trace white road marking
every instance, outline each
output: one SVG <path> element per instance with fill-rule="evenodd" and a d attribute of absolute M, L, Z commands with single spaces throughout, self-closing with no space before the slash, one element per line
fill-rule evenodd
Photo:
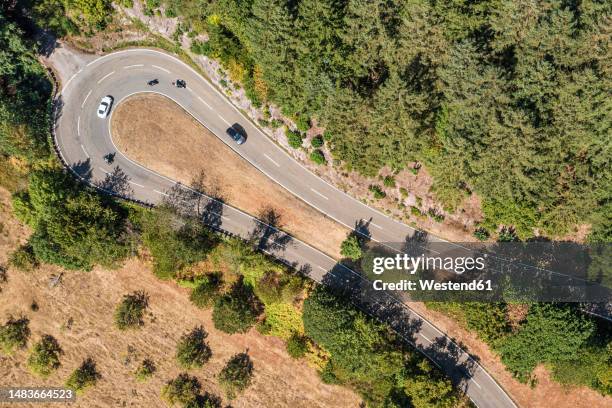
<path fill-rule="evenodd" d="M 231 125 L 226 119 L 221 116 L 222 115 L 217 114 L 218 117 L 229 126 Z"/>
<path fill-rule="evenodd" d="M 264 153 L 264 156 L 274 164 L 278 167 L 280 167 L 280 165 L 269 156 L 268 155 Z"/>
<path fill-rule="evenodd" d="M 212 211 L 207 211 L 207 212 L 215 215 L 220 217 L 225 220 L 229 220 L 229 218 L 227 217 Z"/>
<path fill-rule="evenodd" d="M 107 174 L 111 174 L 111 173 L 100 167 L 99 166 L 99 170 L 100 170 Z"/>
<path fill-rule="evenodd" d="M 80 138 L 80 117 L 79 115 L 77 122 L 77 134 Z"/>
<path fill-rule="evenodd" d="M 152 67 L 159 69 L 166 72 L 166 73 L 170 73 L 170 71 L 162 67 L 156 65 L 152 65 Z"/>
<path fill-rule="evenodd" d="M 128 69 L 138 67 L 142 67 L 145 65 L 143 64 L 133 64 L 135 65 L 124 66 L 124 69 Z"/>
<path fill-rule="evenodd" d="M 315 192 L 317 194 L 323 198 L 327 200 L 329 199 L 324 195 L 319 192 L 313 188 L 311 188 L 311 191 Z"/>
<path fill-rule="evenodd" d="M 198 99 L 210 109 L 212 110 L 213 109 L 204 99 L 199 96 L 198 95 Z"/>
<path fill-rule="evenodd" d="M 168 196 L 169 196 L 169 194 L 162 192 L 159 191 L 154 189 L 153 191 L 161 195 Z"/>
<path fill-rule="evenodd" d="M 106 75 L 97 82 L 99 84 L 107 78 L 115 73 L 115 71 L 114 71 L 110 72 L 110 73 Z"/>
<path fill-rule="evenodd" d="M 469 380 L 474 384 L 480 389 L 481 389 L 481 386 L 473 379 Z"/>
<path fill-rule="evenodd" d="M 420 336 L 425 340 L 431 344 L 433 342 L 428 338 L 424 335 L 425 334 L 420 333 Z"/>
<path fill-rule="evenodd" d="M 136 183 L 132 181 L 129 181 L 128 179 L 128 183 L 135 185 L 139 187 L 145 188 L 144 187 L 144 186 L 140 184 Z"/>
<path fill-rule="evenodd" d="M 325 272 L 329 272 L 327 271 L 329 270 L 318 265 L 317 266 L 318 268 Z"/>
<path fill-rule="evenodd" d="M 84 99 L 82 103 L 81 108 L 83 108 L 88 98 L 92 92 L 92 90 L 90 90 Z"/>
<path fill-rule="evenodd" d="M 81 144 L 81 147 L 87 158 L 89 159 L 90 157 L 85 148 L 83 144 Z"/>

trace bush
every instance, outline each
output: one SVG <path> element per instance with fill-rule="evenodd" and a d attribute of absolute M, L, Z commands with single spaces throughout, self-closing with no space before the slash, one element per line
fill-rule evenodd
<path fill-rule="evenodd" d="M 393 188 L 396 186 L 395 179 L 394 177 L 389 175 L 389 176 L 384 177 L 383 182 L 384 186 L 388 187 Z"/>
<path fill-rule="evenodd" d="M 322 137 L 321 136 L 317 136 L 311 139 L 311 146 L 316 149 L 317 149 L 323 146 L 324 142 Z"/>
<path fill-rule="evenodd" d="M 401 196 L 404 198 L 408 197 L 409 194 L 407 189 L 403 187 L 400 187 L 399 191 L 400 191 Z"/>
<path fill-rule="evenodd" d="M 178 342 L 176 350 L 176 357 L 180 366 L 186 369 L 197 367 L 201 367 L 209 360 L 212 355 L 212 352 L 206 340 L 208 334 L 201 325 L 191 331 L 183 335 Z"/>
<path fill-rule="evenodd" d="M 36 268 L 39 264 L 37 260 L 32 247 L 28 244 L 22 245 L 11 254 L 9 258 L 9 263 L 14 267 L 19 270 L 27 272 L 32 270 Z"/>
<path fill-rule="evenodd" d="M 473 233 L 474 237 L 481 241 L 486 241 L 490 236 L 489 232 L 486 228 L 482 227 L 478 227 Z"/>
<path fill-rule="evenodd" d="M 187 406 L 187 404 L 193 404 L 198 398 L 201 389 L 201 385 L 199 381 L 196 377 L 188 375 L 187 373 L 180 373 L 175 379 L 168 381 L 166 385 L 163 388 L 161 394 L 163 399 L 172 405 L 178 403 Z"/>
<path fill-rule="evenodd" d="M 144 359 L 134 373 L 135 376 L 138 381 L 143 382 L 149 379 L 156 371 L 156 367 L 153 361 L 149 359 Z"/>
<path fill-rule="evenodd" d="M 305 115 L 302 115 L 298 116 L 295 122 L 296 123 L 296 127 L 302 132 L 307 132 L 310 128 L 310 119 Z"/>
<path fill-rule="evenodd" d="M 368 189 L 369 189 L 369 191 L 373 193 L 375 199 L 382 199 L 386 197 L 386 193 L 384 192 L 380 186 L 376 185 L 370 185 Z"/>
<path fill-rule="evenodd" d="M 356 235 L 352 234 L 348 234 L 350 235 L 341 243 L 341 252 L 340 250 L 341 255 L 345 257 L 355 261 L 361 258 L 362 252 L 361 246 L 359 240 Z"/>
<path fill-rule="evenodd" d="M 249 386 L 252 380 L 253 372 L 253 364 L 247 353 L 238 353 L 231 358 L 219 374 L 219 384 L 224 390 L 228 398 L 232 399 Z"/>
<path fill-rule="evenodd" d="M 315 163 L 319 165 L 322 165 L 326 163 L 326 160 L 324 155 L 322 151 L 318 150 L 314 150 L 310 155 L 310 159 Z"/>
<path fill-rule="evenodd" d="M 198 284 L 191 292 L 190 297 L 191 302 L 196 306 L 200 308 L 207 308 L 213 305 L 219 296 L 220 289 L 222 285 L 220 274 L 208 274 L 206 279 Z"/>
<path fill-rule="evenodd" d="M 95 385 L 97 381 L 101 376 L 96 369 L 96 365 L 93 359 L 87 358 L 70 376 L 65 384 L 67 388 L 74 390 L 78 394 L 84 392 L 88 388 Z"/>
<path fill-rule="evenodd" d="M 24 348 L 30 335 L 29 320 L 24 317 L 17 319 L 10 317 L 4 326 L 0 327 L 0 346 L 5 354 L 11 354 L 14 350 Z"/>
<path fill-rule="evenodd" d="M 287 342 L 286 347 L 288 353 L 292 358 L 297 359 L 304 357 L 308 350 L 308 341 L 306 337 L 297 333 L 294 333 Z"/>
<path fill-rule="evenodd" d="M 216 302 L 213 311 L 213 320 L 215 328 L 229 334 L 238 333 L 244 333 L 255 324 L 257 317 L 261 312 L 259 302 L 250 287 L 244 285 L 243 281 L 238 281 L 233 287 L 231 292 L 220 297 Z"/>
<path fill-rule="evenodd" d="M 412 215 L 416 217 L 421 217 L 423 214 L 420 209 L 414 206 L 411 206 L 410 209 Z"/>
<path fill-rule="evenodd" d="M 333 137 L 333 135 L 330 131 L 326 130 L 323 134 L 323 139 L 326 141 L 331 141 Z"/>
<path fill-rule="evenodd" d="M 290 146 L 295 149 L 297 149 L 301 147 L 303 142 L 303 139 L 301 134 L 288 129 L 285 131 L 288 142 L 289 146 Z"/>
<path fill-rule="evenodd" d="M 212 54 L 212 49 L 209 43 L 210 42 L 205 42 L 197 40 L 193 40 L 190 47 L 191 52 L 195 53 L 196 54 L 208 56 Z"/>
<path fill-rule="evenodd" d="M 437 222 L 442 222 L 444 219 L 444 215 L 440 213 L 435 209 L 434 208 L 430 208 L 427 213 L 432 218 Z"/>
<path fill-rule="evenodd" d="M 29 357 L 27 363 L 28 366 L 32 372 L 44 378 L 50 375 L 55 370 L 60 367 L 60 356 L 63 352 L 56 339 L 49 335 L 43 335 L 40 341 L 35 344 Z"/>
<path fill-rule="evenodd" d="M 148 306 L 148 297 L 142 290 L 131 294 L 125 295 L 121 303 L 117 307 L 115 313 L 115 324 L 119 330 L 124 330 L 140 327 L 144 325 L 143 316 L 145 311 Z"/>

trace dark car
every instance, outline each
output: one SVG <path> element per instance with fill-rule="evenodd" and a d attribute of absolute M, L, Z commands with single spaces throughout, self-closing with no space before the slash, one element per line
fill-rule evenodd
<path fill-rule="evenodd" d="M 240 145 L 246 142 L 246 135 L 244 129 L 239 124 L 235 123 L 231 127 L 227 128 L 226 133 L 239 145 Z"/>
<path fill-rule="evenodd" d="M 175 83 L 176 87 L 179 88 L 186 88 L 186 83 L 185 81 L 181 79 L 177 79 Z"/>

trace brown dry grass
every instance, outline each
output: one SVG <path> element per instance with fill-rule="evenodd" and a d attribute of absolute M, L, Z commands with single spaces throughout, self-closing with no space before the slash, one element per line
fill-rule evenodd
<path fill-rule="evenodd" d="M 159 173 L 188 185 L 200 174 L 204 175 L 206 184 L 219 190 L 226 202 L 255 216 L 261 214 L 264 209 L 273 208 L 280 217 L 280 227 L 300 239 L 336 258 L 340 258 L 339 249 L 349 230 L 311 207 L 275 183 L 243 159 L 172 101 L 160 95 L 137 95 L 126 100 L 117 107 L 113 115 L 112 129 L 113 139 L 119 150 L 135 161 Z"/>
<path fill-rule="evenodd" d="M 226 335 L 214 329 L 210 312 L 197 309 L 188 302 L 187 290 L 177 287 L 174 283 L 159 281 L 141 261 L 133 259 L 117 270 L 112 271 L 96 268 L 90 272 L 65 272 L 62 285 L 52 289 L 48 285 L 49 275 L 61 272 L 59 268 L 44 265 L 30 274 L 8 269 L 8 282 L 0 284 L 0 322 L 4 322 L 9 315 L 24 315 L 30 319 L 31 336 L 29 346 L 43 334 L 50 334 L 58 340 L 64 351 L 61 368 L 44 381 L 30 374 L 25 364 L 28 354 L 27 350 L 22 350 L 9 357 L 0 354 L 0 386 L 61 386 L 72 371 L 88 356 L 94 358 L 102 377 L 96 386 L 90 389 L 71 406 L 76 407 L 162 407 L 167 406 L 160 398 L 160 389 L 166 381 L 177 375 L 180 371 L 174 359 L 175 345 L 181 334 L 197 325 L 203 325 L 209 333 L 208 340 L 213 352 L 213 358 L 201 369 L 190 370 L 202 382 L 204 390 L 221 395 L 216 376 L 231 355 L 247 350 L 254 362 L 255 372 L 253 383 L 241 396 L 232 402 L 233 407 L 357 407 L 360 399 L 347 388 L 326 385 L 321 382 L 315 370 L 302 361 L 293 360 L 286 354 L 284 342 L 276 338 L 262 336 L 255 329 L 244 335 Z M 143 330 L 120 332 L 113 325 L 113 311 L 123 295 L 136 290 L 145 290 L 150 297 L 150 305 Z M 5 264 L 9 253 L 28 237 L 29 232 L 10 215 L 9 193 L 0 188 L 0 218 L 3 227 L 0 236 L 0 264 Z M 159 370 L 148 383 L 137 383 L 132 373 L 143 358 L 152 358 Z M 22 406 L 41 407 L 54 407 L 58 404 L 36 404 Z M 38 311 L 31 311 L 30 306 L 34 300 L 39 306 Z M 66 324 L 71 318 L 73 323 L 69 329 Z"/>

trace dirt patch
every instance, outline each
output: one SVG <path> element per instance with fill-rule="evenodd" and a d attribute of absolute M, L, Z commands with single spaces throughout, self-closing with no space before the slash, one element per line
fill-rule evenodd
<path fill-rule="evenodd" d="M 585 386 L 568 386 L 562 385 L 552 379 L 549 371 L 544 366 L 539 366 L 534 372 L 537 379 L 537 385 L 533 388 L 516 380 L 506 369 L 499 357 L 474 333 L 464 329 L 456 321 L 442 313 L 428 309 L 421 302 L 415 302 L 408 305 L 428 320 L 434 322 L 439 329 L 451 337 L 466 350 L 479 359 L 481 364 L 509 394 L 520 407 L 541 408 L 553 407 L 560 408 L 580 408 L 605 407 L 612 406 L 612 398 L 603 396 L 597 392 Z"/>
<path fill-rule="evenodd" d="M 243 159 L 172 101 L 160 95 L 137 95 L 126 100 L 117 107 L 112 118 L 112 129 L 113 139 L 119 150 L 135 161 L 159 173 L 188 185 L 195 177 L 202 174 L 207 185 L 221 194 L 224 201 L 257 217 L 266 209 L 272 208 L 280 217 L 280 227 L 293 235 L 336 258 L 340 258 L 339 249 L 349 230 L 314 209 L 272 181 Z"/>
<path fill-rule="evenodd" d="M 181 334 L 197 325 L 203 325 L 209 334 L 208 340 L 214 356 L 202 369 L 190 370 L 203 383 L 203 390 L 222 395 L 215 377 L 232 354 L 247 350 L 254 362 L 255 372 L 253 383 L 244 394 L 232 402 L 233 407 L 357 407 L 360 401 L 359 397 L 346 388 L 322 384 L 315 370 L 305 362 L 291 359 L 286 353 L 284 342 L 276 338 L 263 336 L 254 329 L 243 335 L 227 335 L 214 329 L 210 312 L 197 309 L 188 301 L 187 290 L 177 287 L 175 283 L 159 281 L 143 263 L 135 259 L 129 261 L 121 268 L 113 271 L 96 268 L 90 272 L 66 272 L 63 276 L 62 284 L 54 288 L 49 287 L 49 277 L 62 271 L 58 268 L 46 265 L 29 274 L 8 269 L 8 282 L 2 284 L 0 295 L 0 319 L 2 324 L 9 315 L 24 315 L 30 319 L 31 336 L 29 346 L 43 334 L 50 334 L 58 340 L 64 351 L 61 368 L 44 381 L 32 376 L 25 365 L 28 353 L 22 350 L 9 357 L 0 354 L 0 376 L 2 385 L 60 386 L 87 355 L 94 358 L 102 378 L 96 386 L 77 398 L 74 407 L 161 407 L 166 405 L 160 398 L 160 390 L 164 383 L 181 372 L 174 359 L 175 345 Z M 124 294 L 136 290 L 145 290 L 150 297 L 150 306 L 143 330 L 121 332 L 114 328 L 112 319 L 115 307 Z M 0 216 L 6 232 L 0 240 L 0 263 L 4 263 L 9 253 L 28 236 L 28 231 L 16 222 L 10 214 L 9 194 L 0 188 Z M 143 358 L 152 358 L 159 371 L 146 383 L 137 383 L 132 373 Z M 34 300 L 38 305 L 38 311 L 32 311 L 30 306 Z M 21 405 L 41 408 L 44 404 Z"/>

